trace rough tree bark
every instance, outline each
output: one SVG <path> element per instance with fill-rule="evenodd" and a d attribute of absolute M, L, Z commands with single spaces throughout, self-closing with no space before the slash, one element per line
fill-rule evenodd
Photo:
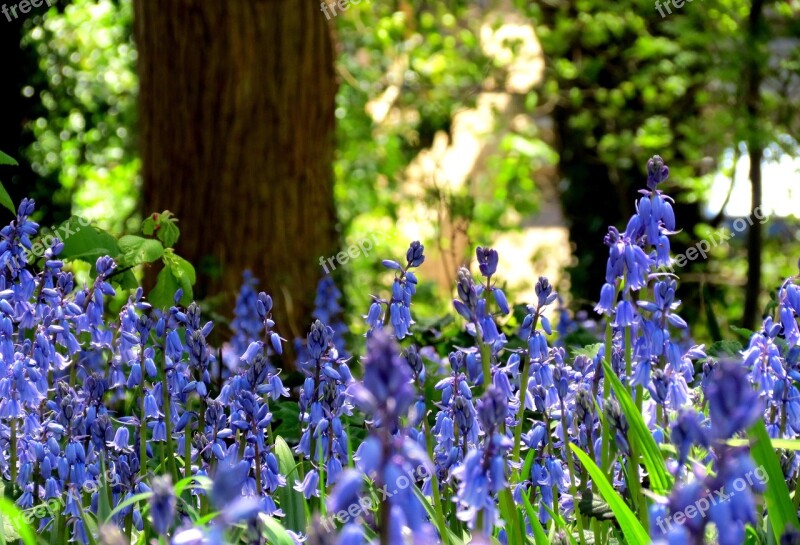
<path fill-rule="evenodd" d="M 332 157 L 336 84 L 331 30 L 316 3 L 291 0 L 136 0 L 135 5 L 135 33 L 139 55 L 141 144 L 144 212 L 171 210 L 180 219 L 181 237 L 176 251 L 195 265 L 198 271 L 197 297 L 224 292 L 227 312 L 247 267 L 262 280 L 260 287 L 273 295 L 276 329 L 286 338 L 302 335 L 307 329 L 316 284 L 320 277 L 319 257 L 335 253 Z"/>

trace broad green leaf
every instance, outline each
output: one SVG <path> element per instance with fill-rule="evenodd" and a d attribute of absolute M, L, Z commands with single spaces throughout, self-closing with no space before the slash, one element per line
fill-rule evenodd
<path fill-rule="evenodd" d="M 25 519 L 24 513 L 10 500 L 4 497 L 0 497 L 0 515 L 4 523 L 8 520 L 14 530 L 25 545 L 36 545 L 36 541 L 35 534 L 28 522 Z"/>
<path fill-rule="evenodd" d="M 101 479 L 101 485 L 98 491 L 98 503 L 97 516 L 99 521 L 107 521 L 111 511 L 109 485 L 105 477 Z M 101 476 L 107 476 L 105 461 L 104 457 L 102 455 L 100 459 L 101 465 Z"/>
<path fill-rule="evenodd" d="M 722 340 L 713 343 L 706 352 L 708 356 L 715 357 L 722 357 L 727 356 L 736 357 L 743 348 L 742 344 L 737 341 L 726 340 Z"/>
<path fill-rule="evenodd" d="M 0 165 L 3 165 L 18 166 L 18 162 L 15 159 L 1 151 L 0 152 Z"/>
<path fill-rule="evenodd" d="M 193 286 L 196 281 L 196 275 L 195 270 L 191 263 L 174 253 L 170 248 L 164 251 L 164 264 L 170 271 L 176 283 L 183 291 L 182 304 L 189 304 L 193 298 Z"/>
<path fill-rule="evenodd" d="M 121 253 L 121 264 L 128 266 L 132 266 L 141 264 L 154 262 L 162 257 L 165 250 L 159 241 L 152 239 L 148 239 L 132 235 L 125 235 L 120 238 L 118 242 Z"/>
<path fill-rule="evenodd" d="M 296 532 L 305 532 L 307 527 L 305 498 L 302 493 L 295 490 L 291 482 L 278 490 L 278 495 L 280 507 L 285 515 L 284 521 L 285 527 Z M 281 475 L 288 475 L 296 465 L 292 451 L 283 438 L 279 436 L 275 439 L 275 448 L 274 452 L 277 459 Z M 301 467 L 298 467 L 297 476 L 292 478 L 302 481 L 304 476 Z"/>
<path fill-rule="evenodd" d="M 779 459 L 768 434 L 763 420 L 760 420 L 749 429 L 748 435 L 752 442 L 751 454 L 757 465 L 763 467 L 768 477 L 768 484 L 765 488 L 764 495 L 766 502 L 768 518 L 777 542 L 779 542 L 784 529 L 789 525 L 795 528 L 800 528 L 798 520 L 781 466 Z"/>
<path fill-rule="evenodd" d="M 174 247 L 180 235 L 180 230 L 177 226 L 178 219 L 174 217 L 170 211 L 165 211 L 159 214 L 157 213 L 152 214 L 145 219 L 142 224 L 142 232 L 148 236 L 155 236 L 168 248 Z"/>
<path fill-rule="evenodd" d="M 59 257 L 66 258 L 79 259 L 94 265 L 98 258 L 107 255 L 116 259 L 120 253 L 118 242 L 111 234 L 90 224 L 85 219 L 74 216 L 56 228 L 53 235 L 58 237 L 64 244 L 64 248 Z M 41 239 L 46 242 L 46 236 Z"/>
<path fill-rule="evenodd" d="M 652 490 L 658 494 L 664 494 L 670 491 L 672 487 L 672 477 L 668 472 L 665 463 L 658 446 L 643 419 L 628 391 L 621 382 L 607 361 L 603 358 L 604 377 L 610 381 L 613 390 L 630 427 L 630 439 L 636 442 L 636 450 L 642 454 L 643 462 L 649 474 Z"/>
<path fill-rule="evenodd" d="M 649 535 L 636 516 L 610 484 L 603 472 L 588 455 L 574 444 L 570 444 L 570 446 L 590 475 L 599 492 L 612 510 L 625 538 L 627 545 L 644 545 L 650 543 Z"/>
<path fill-rule="evenodd" d="M 16 214 L 17 210 L 14 204 L 12 199 L 2 184 L 0 182 L 0 205 L 8 209 L 12 214 Z"/>
<path fill-rule="evenodd" d="M 275 519 L 261 513 L 260 518 L 264 525 L 264 533 L 267 538 L 267 542 L 271 545 L 294 545 L 294 540 L 289 535 L 284 527 Z"/>
<path fill-rule="evenodd" d="M 157 308 L 165 309 L 171 307 L 174 303 L 174 298 L 177 291 L 180 286 L 171 269 L 165 266 L 159 273 L 155 285 L 148 296 L 148 301 Z"/>
<path fill-rule="evenodd" d="M 165 247 L 174 247 L 180 235 L 180 230 L 174 221 L 164 221 L 157 233 L 157 237 L 162 241 Z"/>
<path fill-rule="evenodd" d="M 596 356 L 600 349 L 603 345 L 603 343 L 597 343 L 589 345 L 583 347 L 573 348 L 572 351 L 574 356 L 583 355 L 592 359 Z"/>

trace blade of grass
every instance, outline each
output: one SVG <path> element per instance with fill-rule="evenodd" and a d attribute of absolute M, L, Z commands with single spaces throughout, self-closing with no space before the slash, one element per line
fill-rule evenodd
<path fill-rule="evenodd" d="M 766 471 L 768 478 L 764 495 L 766 502 L 768 517 L 777 542 L 779 542 L 784 529 L 789 525 L 795 528 L 800 528 L 798 520 L 778 457 L 766 429 L 764 422 L 760 420 L 750 428 L 748 435 L 752 441 L 751 454 L 755 462 Z"/>
<path fill-rule="evenodd" d="M 259 517 L 264 524 L 264 532 L 267 538 L 267 543 L 278 545 L 294 545 L 294 540 L 289 535 L 284 527 L 276 520 L 266 515 L 263 514 Z"/>
<path fill-rule="evenodd" d="M 672 478 L 668 472 L 659 448 L 628 391 L 624 386 L 607 361 L 603 359 L 604 375 L 610 382 L 621 408 L 625 415 L 631 431 L 631 439 L 636 445 L 636 452 L 641 453 L 642 460 L 649 475 L 652 490 L 658 494 L 667 494 L 672 488 Z"/>
<path fill-rule="evenodd" d="M 526 494 L 522 494 L 524 505 L 533 533 L 534 541 L 536 545 L 550 545 L 550 542 L 538 518 L 538 516 L 535 510 Z"/>
<path fill-rule="evenodd" d="M 597 489 L 613 512 L 624 534 L 627 545 L 644 545 L 650 543 L 649 535 L 636 516 L 610 484 L 602 471 L 589 456 L 574 444 L 569 444 L 592 478 Z"/>
<path fill-rule="evenodd" d="M 296 532 L 305 532 L 307 524 L 306 521 L 306 510 L 305 499 L 302 493 L 295 490 L 294 487 L 287 483 L 287 486 L 283 487 L 278 490 L 278 496 L 281 508 L 285 515 L 285 527 Z M 291 471 L 296 465 L 291 449 L 282 437 L 277 436 L 275 440 L 275 453 L 281 474 L 288 476 Z M 297 476 L 298 480 L 303 480 L 303 475 L 302 467 L 297 467 Z"/>
<path fill-rule="evenodd" d="M 3 497 L 0 497 L 0 514 L 3 518 L 7 518 L 11 523 L 14 530 L 25 545 L 36 545 L 35 533 L 27 522 L 25 522 L 23 513 L 13 502 Z"/>
<path fill-rule="evenodd" d="M 440 527 L 433 508 L 419 488 L 415 484 L 412 489 L 426 511 L 427 514 L 441 535 L 447 535 L 449 542 L 453 545 L 464 545 L 464 541 L 460 538 L 446 526 Z"/>

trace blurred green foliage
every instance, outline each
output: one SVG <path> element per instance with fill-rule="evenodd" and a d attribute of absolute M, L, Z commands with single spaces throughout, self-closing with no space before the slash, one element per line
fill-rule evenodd
<path fill-rule="evenodd" d="M 662 19 L 650 2 L 590 0 L 513 1 L 513 5 L 494 2 L 397 0 L 359 3 L 335 17 L 340 84 L 336 112 L 338 127 L 335 194 L 344 246 L 375 234 L 378 243 L 369 258 L 356 260 L 338 272 L 350 310 L 367 310 L 369 294 L 389 283 L 380 274 L 380 257 L 399 257 L 410 241 L 402 239 L 397 226 L 415 203 L 448 217 L 472 245 L 491 244 L 498 229 L 516 229 L 541 205 L 540 169 L 558 165 L 565 179 L 560 186 L 564 211 L 572 225 L 580 261 L 570 273 L 578 305 L 596 296 L 604 267 L 602 238 L 609 223 L 622 228 L 643 180 L 643 165 L 651 154 L 660 153 L 673 168 L 669 193 L 678 199 L 679 246 L 690 246 L 724 223 L 723 215 L 708 219 L 699 214 L 715 173 L 729 174 L 752 130 L 742 98 L 743 65 L 749 54 L 758 56 L 765 69 L 757 131 L 775 161 L 785 154 L 799 155 L 795 136 L 800 128 L 798 80 L 800 76 L 800 21 L 797 2 L 767 2 L 764 32 L 755 39 L 744 31 L 751 3 L 743 0 L 707 0 L 691 3 Z M 26 155 L 40 177 L 59 181 L 53 200 L 72 204 L 73 211 L 116 233 L 140 231 L 137 213 L 139 161 L 135 152 L 136 83 L 131 0 L 75 0 L 64 8 L 29 17 L 23 44 L 37 52 L 38 74 L 22 92 L 39 99 L 42 113 L 28 125 L 36 139 Z M 484 138 L 495 143 L 483 169 L 458 188 L 438 178 L 422 180 L 419 191 L 409 192 L 408 166 L 442 134 L 452 139 L 453 117 L 475 106 L 482 93 L 506 92 L 510 64 L 521 44 L 507 41 L 508 55 L 488 55 L 481 34 L 501 27 L 505 20 L 532 25 L 542 46 L 545 63 L 544 80 L 528 92 L 512 96 L 519 104 L 518 112 L 532 123 L 496 123 Z M 691 308 L 702 314 L 711 306 L 723 330 L 741 314 L 742 283 L 746 273 L 744 238 L 714 249 L 711 258 L 681 272 L 690 288 Z M 793 218 L 772 218 L 768 224 L 764 258 L 765 294 L 783 277 L 796 272 L 796 255 L 784 248 L 800 239 L 800 228 Z M 421 284 L 417 313 L 432 319 L 449 298 L 431 284 Z M 452 251 L 450 233 L 440 231 L 439 216 L 431 215 L 433 245 Z M 594 248 L 594 262 L 582 259 L 584 248 Z M 453 258 L 454 267 L 471 257 L 466 252 Z M 550 118 L 552 129 L 542 129 L 541 120 Z"/>
<path fill-rule="evenodd" d="M 23 45 L 34 49 L 38 56 L 38 71 L 35 78 L 22 91 L 27 96 L 38 96 L 45 113 L 29 124 L 36 141 L 29 149 L 27 158 L 38 175 L 44 178 L 57 178 L 60 188 L 52 197 L 56 201 L 72 203 L 75 212 L 84 215 L 102 227 L 118 233 L 137 227 L 126 222 L 136 211 L 139 184 L 138 179 L 139 161 L 134 148 L 137 81 L 135 67 L 136 54 L 132 34 L 132 5 L 130 0 L 74 0 L 59 13 L 53 8 L 43 16 L 30 17 Z"/>

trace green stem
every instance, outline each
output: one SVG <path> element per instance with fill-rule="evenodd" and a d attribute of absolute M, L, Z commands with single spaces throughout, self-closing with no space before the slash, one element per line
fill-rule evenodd
<path fill-rule="evenodd" d="M 477 336 L 480 349 L 481 358 L 483 373 L 483 381 L 481 394 L 488 390 L 492 380 L 491 367 L 491 347 L 487 344 L 483 342 L 482 336 L 479 332 Z"/>
<path fill-rule="evenodd" d="M 611 464 L 610 456 L 611 448 L 611 434 L 610 425 L 607 418 L 602 418 L 602 425 L 601 465 L 603 470 L 609 477 L 609 482 L 613 482 L 612 477 L 609 473 L 609 469 Z M 609 316 L 606 326 L 605 339 L 604 358 L 611 366 L 611 358 L 613 334 L 610 317 Z M 603 385 L 603 395 L 604 403 L 603 410 L 605 410 L 605 406 L 609 403 L 611 391 L 611 386 L 610 381 L 604 378 Z"/>
<path fill-rule="evenodd" d="M 167 440 L 167 452 L 174 453 L 175 451 L 172 434 L 171 409 L 171 396 L 169 392 L 169 388 L 166 365 L 166 351 L 162 350 L 161 364 L 162 364 L 163 385 L 162 389 L 163 393 L 163 402 L 165 418 L 165 424 Z M 175 463 L 174 456 L 169 456 L 169 466 L 170 472 L 173 478 L 173 482 L 177 482 L 178 478 L 177 468 Z"/>
<path fill-rule="evenodd" d="M 184 477 L 188 477 L 192 475 L 191 468 L 191 422 L 188 422 L 184 430 L 184 464 L 185 472 Z"/>
<path fill-rule="evenodd" d="M 11 500 L 14 498 L 16 489 L 17 471 L 17 423 L 16 419 L 11 419 L 10 424 L 10 468 L 11 482 L 9 488 Z"/>
<path fill-rule="evenodd" d="M 570 439 L 569 438 L 565 406 L 562 398 L 561 402 L 561 415 L 562 430 L 564 445 L 564 449 L 567 460 L 568 467 L 570 475 L 570 490 L 573 500 L 574 511 L 578 527 L 579 537 L 581 545 L 586 545 L 584 533 L 583 517 L 577 504 L 578 500 L 577 487 L 575 481 L 575 473 L 572 453 L 569 448 Z"/>
<path fill-rule="evenodd" d="M 630 440 L 629 445 L 631 455 L 628 461 L 628 477 L 631 498 L 638 506 L 638 510 L 641 521 L 644 527 L 648 528 L 645 498 L 641 491 L 638 456 L 638 446 L 636 441 Z M 632 336 L 631 327 L 625 327 L 625 355 L 626 373 L 630 382 L 632 375 Z"/>
<path fill-rule="evenodd" d="M 524 417 L 526 396 L 530 369 L 530 359 L 529 355 L 523 355 L 522 370 L 522 374 L 520 378 L 519 403 L 519 419 L 514 431 L 514 437 L 513 460 L 519 460 L 521 448 L 521 440 L 522 430 L 524 423 Z M 515 469 L 514 474 L 517 478 L 516 482 L 519 482 L 519 472 Z"/>
<path fill-rule="evenodd" d="M 431 486 L 433 498 L 435 514 L 439 528 L 446 529 L 444 514 L 441 501 L 441 494 L 439 488 L 439 483 L 435 468 L 431 474 Z M 426 415 L 423 419 L 424 432 L 428 440 L 426 441 L 429 459 L 433 459 L 433 438 L 430 427 L 430 423 Z M 443 545 L 450 545 L 449 535 L 444 530 L 440 536 Z"/>

